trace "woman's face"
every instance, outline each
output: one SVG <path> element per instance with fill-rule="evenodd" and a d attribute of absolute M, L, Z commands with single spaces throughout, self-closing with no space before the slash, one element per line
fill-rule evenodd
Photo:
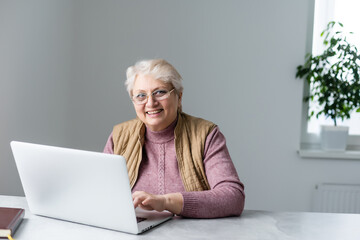
<path fill-rule="evenodd" d="M 172 85 L 156 79 L 149 75 L 143 75 L 139 74 L 135 79 L 133 88 L 132 92 L 132 96 L 136 96 L 140 94 L 145 94 L 149 96 L 146 103 L 142 104 L 138 104 L 134 102 L 134 107 L 137 115 L 140 120 L 145 123 L 148 128 L 153 131 L 161 131 L 167 127 L 176 119 L 177 115 L 177 110 L 181 103 L 181 98 L 182 92 L 178 96 L 175 91 L 171 92 L 170 96 L 166 99 L 158 101 L 152 97 L 152 93 L 158 90 L 164 90 L 169 91 L 173 89 Z"/>

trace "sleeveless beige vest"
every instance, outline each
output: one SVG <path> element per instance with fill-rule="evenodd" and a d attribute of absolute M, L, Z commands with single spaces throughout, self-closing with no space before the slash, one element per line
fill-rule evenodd
<path fill-rule="evenodd" d="M 216 126 L 215 124 L 200 118 L 193 117 L 184 113 L 179 113 L 177 124 L 174 131 L 175 139 L 175 147 L 179 170 L 186 191 L 201 191 L 210 189 L 206 176 L 203 164 L 204 150 L 205 142 L 208 135 Z M 145 124 L 137 118 L 114 126 L 113 131 L 114 154 L 125 156 L 131 187 L 133 187 L 138 177 L 139 168 L 143 155 L 142 151 L 144 142 L 145 128 Z"/>

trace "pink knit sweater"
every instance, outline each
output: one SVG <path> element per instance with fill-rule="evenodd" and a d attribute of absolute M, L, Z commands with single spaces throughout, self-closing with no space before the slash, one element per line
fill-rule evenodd
<path fill-rule="evenodd" d="M 139 176 L 132 190 L 133 192 L 141 190 L 153 194 L 163 194 L 179 192 L 183 195 L 184 202 L 181 215 L 185 217 L 200 218 L 212 218 L 229 216 L 234 215 L 240 215 L 244 207 L 244 202 L 245 198 L 243 185 L 240 181 L 227 149 L 225 138 L 217 126 L 209 135 L 205 141 L 204 156 L 204 167 L 211 190 L 206 191 L 186 192 L 179 172 L 175 150 L 174 137 L 176 121 L 164 130 L 158 132 L 154 132 L 146 129 L 143 157 L 139 171 Z M 105 153 L 113 154 L 113 140 L 111 133 L 104 149 Z"/>

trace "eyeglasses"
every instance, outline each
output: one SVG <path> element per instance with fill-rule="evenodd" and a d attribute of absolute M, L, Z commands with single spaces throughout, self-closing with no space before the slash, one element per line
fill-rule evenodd
<path fill-rule="evenodd" d="M 155 101 L 159 101 L 167 99 L 170 95 L 175 89 L 174 87 L 173 89 L 169 91 L 167 90 L 161 90 L 163 89 L 156 90 L 149 95 L 148 95 L 145 93 L 140 93 L 131 97 L 134 103 L 139 105 L 147 103 L 149 97 L 152 96 L 152 97 Z"/>

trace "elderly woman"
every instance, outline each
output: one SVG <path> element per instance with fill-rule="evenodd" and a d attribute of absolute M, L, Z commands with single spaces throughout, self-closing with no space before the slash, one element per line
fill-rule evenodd
<path fill-rule="evenodd" d="M 244 207 L 244 188 L 238 177 L 236 170 L 229 155 L 224 136 L 214 123 L 183 113 L 181 104 L 183 89 L 181 76 L 171 64 L 161 59 L 140 61 L 127 69 L 127 79 L 125 83 L 137 114 L 137 118 L 114 126 L 104 149 L 104 153 L 118 154 L 124 156 L 126 160 L 132 192 L 134 206 L 149 210 L 161 211 L 166 210 L 178 215 L 195 218 L 210 218 L 240 215 Z"/>

